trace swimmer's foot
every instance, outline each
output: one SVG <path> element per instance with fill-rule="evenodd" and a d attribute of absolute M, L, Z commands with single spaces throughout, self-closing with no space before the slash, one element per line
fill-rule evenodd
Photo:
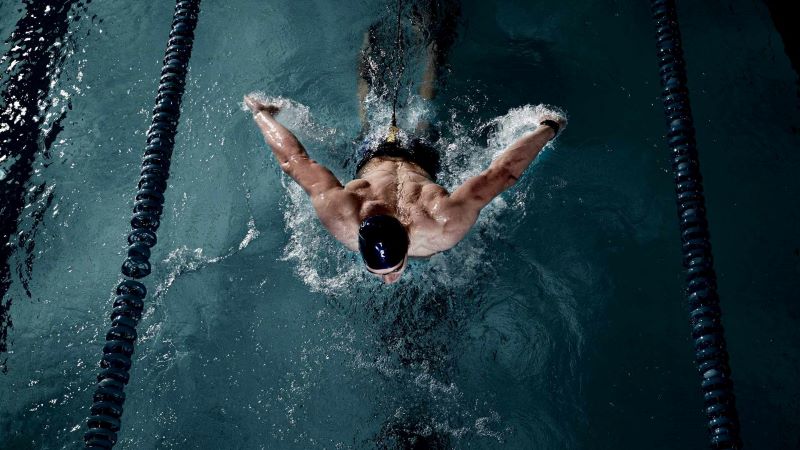
<path fill-rule="evenodd" d="M 264 112 L 272 116 L 276 115 L 280 110 L 280 109 L 277 105 L 269 103 L 250 94 L 244 96 L 244 102 L 246 106 L 250 109 L 253 114 L 257 114 L 260 112 Z"/>

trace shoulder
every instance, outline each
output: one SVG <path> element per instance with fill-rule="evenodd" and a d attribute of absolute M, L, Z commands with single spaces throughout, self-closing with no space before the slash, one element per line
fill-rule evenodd
<path fill-rule="evenodd" d="M 440 185 L 433 182 L 429 182 L 422 186 L 422 193 L 434 197 L 445 197 L 449 196 L 449 192 L 445 188 Z"/>
<path fill-rule="evenodd" d="M 316 210 L 319 217 L 326 225 L 330 224 L 343 223 L 349 222 L 353 220 L 357 220 L 358 212 L 361 206 L 363 196 L 354 191 L 349 182 L 347 186 L 336 186 L 331 188 L 318 191 L 316 194 L 311 196 L 311 201 Z"/>
<path fill-rule="evenodd" d="M 440 208 L 442 203 L 448 201 L 450 194 L 445 188 L 435 183 L 430 182 L 422 185 L 418 192 L 419 192 L 419 199 L 422 205 L 429 211 L 433 212 L 433 210 Z"/>
<path fill-rule="evenodd" d="M 454 202 L 444 187 L 432 183 L 423 187 L 419 200 L 419 204 L 424 210 L 424 214 L 416 216 L 410 232 L 412 243 L 410 256 L 427 257 L 433 254 L 447 250 L 456 245 L 466 234 L 474 223 L 476 218 Z"/>
<path fill-rule="evenodd" d="M 345 189 L 339 188 L 323 193 L 311 200 L 321 222 L 335 238 L 351 250 L 357 250 L 358 246 L 357 238 L 360 208 L 362 203 L 360 197 Z"/>

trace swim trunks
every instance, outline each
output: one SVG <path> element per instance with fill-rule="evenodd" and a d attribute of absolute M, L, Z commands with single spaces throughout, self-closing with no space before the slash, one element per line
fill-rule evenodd
<path fill-rule="evenodd" d="M 398 157 L 417 165 L 425 171 L 435 181 L 436 176 L 440 168 L 440 157 L 438 151 L 429 143 L 425 140 L 414 137 L 398 141 L 390 142 L 384 141 L 380 142 L 370 139 L 365 140 L 358 151 L 356 170 L 356 177 L 358 177 L 361 170 L 367 163 L 371 159 L 379 156 Z"/>

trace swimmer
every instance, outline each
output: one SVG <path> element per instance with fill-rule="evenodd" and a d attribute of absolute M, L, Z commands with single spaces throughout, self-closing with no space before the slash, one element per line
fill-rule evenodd
<path fill-rule="evenodd" d="M 327 230 L 348 249 L 360 252 L 367 270 L 387 283 L 397 282 L 406 268 L 409 257 L 427 257 L 454 247 L 468 232 L 475 223 L 481 210 L 494 198 L 515 184 L 547 143 L 558 135 L 566 124 L 565 117 L 555 112 L 545 112 L 535 119 L 539 125 L 513 143 L 481 173 L 469 179 L 451 193 L 435 182 L 437 163 L 435 151 L 424 141 L 403 135 L 396 127 L 391 127 L 385 139 L 376 146 L 365 145 L 355 179 L 344 185 L 326 168 L 313 160 L 295 136 L 275 119 L 279 108 L 249 95 L 244 100 L 284 172 L 296 181 L 308 194 L 320 220 Z"/>
<path fill-rule="evenodd" d="M 494 198 L 515 184 L 546 144 L 557 136 L 566 125 L 566 118 L 557 111 L 543 107 L 535 108 L 539 115 L 533 118 L 538 125 L 514 142 L 481 173 L 469 179 L 451 193 L 435 182 L 439 164 L 439 156 L 428 140 L 402 131 L 393 123 L 380 139 L 366 139 L 360 149 L 355 178 L 344 186 L 329 170 L 313 160 L 296 137 L 275 118 L 280 108 L 253 95 L 246 95 L 244 101 L 283 171 L 296 181 L 309 196 L 319 218 L 327 230 L 348 249 L 360 252 L 367 270 L 388 284 L 399 280 L 407 266 L 409 258 L 424 258 L 449 249 L 461 241 L 475 223 L 481 210 Z M 435 93 L 433 89 L 439 71 L 437 67 L 452 40 L 439 39 L 428 45 L 428 56 L 419 95 L 426 100 L 431 100 Z M 362 102 L 375 77 L 363 70 L 367 65 L 362 60 L 358 93 Z M 428 123 L 421 121 L 416 128 L 415 135 L 430 134 Z M 372 29 L 365 39 L 365 49 L 373 46 Z M 367 129 L 366 114 L 362 112 L 362 129 Z"/>

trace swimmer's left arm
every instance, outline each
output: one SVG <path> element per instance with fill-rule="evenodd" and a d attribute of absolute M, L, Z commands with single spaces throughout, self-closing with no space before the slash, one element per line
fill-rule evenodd
<path fill-rule="evenodd" d="M 439 218 L 443 225 L 443 239 L 440 251 L 453 247 L 467 234 L 478 218 L 480 211 L 496 197 L 515 184 L 547 143 L 556 136 L 552 127 L 540 125 L 537 129 L 523 136 L 511 145 L 484 171 L 468 180 L 447 197 L 440 200 Z"/>
<path fill-rule="evenodd" d="M 468 180 L 451 194 L 450 198 L 454 204 L 462 205 L 462 207 L 479 211 L 498 195 L 515 184 L 543 148 L 556 134 L 549 126 L 541 125 L 534 131 L 526 134 L 506 148 L 501 155 L 494 160 L 486 170 Z"/>

